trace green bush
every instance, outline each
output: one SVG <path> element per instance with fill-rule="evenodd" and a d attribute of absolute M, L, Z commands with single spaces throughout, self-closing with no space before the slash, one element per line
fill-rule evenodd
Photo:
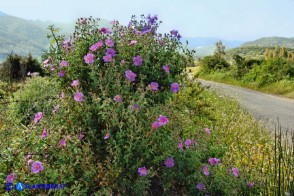
<path fill-rule="evenodd" d="M 8 106 L 8 113 L 7 120 L 15 124 L 19 124 L 28 125 L 31 121 L 35 113 L 48 110 L 49 108 L 53 106 L 55 99 L 59 99 L 57 93 L 59 93 L 58 87 L 57 83 L 53 81 L 46 77 L 34 77 L 36 78 L 27 79 L 23 85 L 16 92 L 12 94 L 9 100 L 10 104 Z"/>
<path fill-rule="evenodd" d="M 224 59 L 220 57 L 214 56 L 205 56 L 199 63 L 199 64 L 201 68 L 201 72 L 206 73 L 212 72 L 214 71 L 218 71 L 229 68 L 229 63 Z"/>

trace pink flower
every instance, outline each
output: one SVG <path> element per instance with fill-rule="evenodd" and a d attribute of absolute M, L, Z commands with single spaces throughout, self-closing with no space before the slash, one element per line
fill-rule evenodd
<path fill-rule="evenodd" d="M 219 159 L 215 158 L 209 158 L 209 160 L 208 160 L 211 165 L 220 165 L 221 163 Z"/>
<path fill-rule="evenodd" d="M 73 80 L 71 84 L 72 87 L 76 87 L 80 85 L 80 84 L 79 80 Z"/>
<path fill-rule="evenodd" d="M 78 102 L 82 102 L 84 99 L 84 95 L 80 92 L 76 92 L 74 96 L 74 100 Z"/>
<path fill-rule="evenodd" d="M 37 161 L 33 162 L 31 169 L 32 172 L 34 173 L 38 173 L 43 170 L 43 166 L 41 162 Z"/>
<path fill-rule="evenodd" d="M 178 144 L 178 148 L 182 151 L 183 151 L 183 142 L 179 142 Z"/>
<path fill-rule="evenodd" d="M 52 111 L 54 113 L 56 113 L 58 110 L 60 106 L 61 105 L 57 104 Z"/>
<path fill-rule="evenodd" d="M 13 183 L 14 177 L 14 173 L 12 173 L 8 175 L 6 179 L 7 183 Z"/>
<path fill-rule="evenodd" d="M 63 93 L 65 92 L 61 92 L 60 97 L 60 99 L 63 99 L 65 94 Z"/>
<path fill-rule="evenodd" d="M 67 146 L 66 145 L 66 143 L 65 139 L 61 139 L 59 142 L 59 145 L 63 147 Z"/>
<path fill-rule="evenodd" d="M 107 39 L 106 38 L 105 43 L 108 47 L 113 47 L 114 44 L 112 40 L 111 39 Z"/>
<path fill-rule="evenodd" d="M 107 133 L 104 137 L 105 140 L 109 138 L 110 137 L 110 133 Z"/>
<path fill-rule="evenodd" d="M 108 28 L 102 27 L 100 30 L 101 33 L 106 34 L 111 34 L 112 33 Z"/>
<path fill-rule="evenodd" d="M 137 56 L 133 58 L 133 61 L 136 66 L 138 66 L 142 65 L 142 59 L 140 55 L 137 55 Z"/>
<path fill-rule="evenodd" d="M 28 154 L 27 154 L 26 158 L 29 159 L 33 158 L 32 157 L 32 154 L 30 153 Z"/>
<path fill-rule="evenodd" d="M 90 50 L 94 52 L 95 51 L 101 47 L 102 45 L 103 47 L 103 43 L 104 42 L 100 41 L 94 44 L 90 47 Z"/>
<path fill-rule="evenodd" d="M 169 158 L 165 160 L 164 163 L 168 169 L 169 168 L 170 168 L 174 166 L 174 159 L 173 158 Z"/>
<path fill-rule="evenodd" d="M 59 77 L 64 77 L 65 75 L 65 70 L 61 70 L 58 74 Z"/>
<path fill-rule="evenodd" d="M 135 73 L 130 70 L 126 70 L 128 71 L 125 71 L 125 76 L 131 81 L 135 81 L 135 79 L 137 76 Z"/>
<path fill-rule="evenodd" d="M 246 184 L 247 186 L 252 187 L 254 186 L 254 182 L 247 181 Z"/>
<path fill-rule="evenodd" d="M 205 176 L 208 176 L 209 175 L 209 171 L 207 166 L 205 164 L 202 169 Z"/>
<path fill-rule="evenodd" d="M 116 95 L 113 99 L 116 103 L 117 101 L 117 103 L 122 101 L 122 99 L 120 95 Z"/>
<path fill-rule="evenodd" d="M 136 45 L 137 43 L 137 41 L 135 40 L 134 40 L 130 41 L 131 42 L 127 45 Z"/>
<path fill-rule="evenodd" d="M 211 129 L 205 128 L 205 130 L 206 134 L 210 134 L 211 133 L 210 130 Z"/>
<path fill-rule="evenodd" d="M 79 140 L 81 140 L 85 137 L 85 133 L 83 132 L 81 132 L 78 137 Z"/>
<path fill-rule="evenodd" d="M 41 138 L 44 138 L 48 136 L 48 133 L 46 129 L 44 129 L 42 133 Z"/>
<path fill-rule="evenodd" d="M 28 165 L 28 166 L 33 162 L 35 162 L 31 159 L 29 159 L 27 163 Z"/>
<path fill-rule="evenodd" d="M 163 66 L 162 68 L 166 73 L 170 73 L 170 69 L 168 65 Z"/>
<path fill-rule="evenodd" d="M 43 115 L 42 112 L 39 112 L 35 114 L 34 123 L 36 123 L 41 119 Z"/>
<path fill-rule="evenodd" d="M 151 82 L 149 86 L 151 90 L 157 91 L 159 86 L 158 83 L 154 82 Z"/>
<path fill-rule="evenodd" d="M 147 176 L 148 174 L 148 169 L 147 171 L 146 167 L 140 167 L 142 168 L 138 168 L 138 172 L 140 175 L 141 176 Z"/>
<path fill-rule="evenodd" d="M 125 64 L 125 60 L 121 60 L 121 63 L 124 64 Z"/>
<path fill-rule="evenodd" d="M 88 54 L 84 56 L 84 59 L 85 63 L 90 64 L 94 62 L 94 55 L 90 53 L 88 53 Z"/>
<path fill-rule="evenodd" d="M 112 56 L 110 55 L 105 55 L 107 56 L 103 56 L 103 58 L 104 62 L 108 63 L 109 62 L 112 60 Z"/>
<path fill-rule="evenodd" d="M 185 144 L 186 148 L 190 148 L 188 147 L 192 144 L 192 140 L 191 139 L 187 139 L 185 142 Z"/>
<path fill-rule="evenodd" d="M 60 66 L 63 67 L 67 67 L 68 66 L 68 62 L 64 60 L 63 59 L 60 63 Z"/>
<path fill-rule="evenodd" d="M 164 125 L 168 123 L 168 119 L 164 116 L 162 115 L 160 115 L 158 119 L 158 122 L 162 125 Z"/>
<path fill-rule="evenodd" d="M 234 176 L 237 177 L 239 176 L 239 170 L 236 168 L 232 168 L 231 171 Z"/>
<path fill-rule="evenodd" d="M 152 123 L 152 128 L 155 129 L 159 128 L 161 125 L 158 121 L 156 121 Z"/>

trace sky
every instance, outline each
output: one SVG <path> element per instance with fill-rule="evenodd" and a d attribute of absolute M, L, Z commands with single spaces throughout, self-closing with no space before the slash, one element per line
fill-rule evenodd
<path fill-rule="evenodd" d="M 160 32 L 168 32 L 173 29 L 177 29 L 183 36 L 190 37 L 213 37 L 231 40 L 247 41 L 257 39 L 261 37 L 277 36 L 286 37 L 294 37 L 294 0 L 143 0 L 81 0 L 0 0 L 0 10 L 4 13 L 26 19 L 62 22 L 74 22 L 77 18 L 91 16 L 109 20 L 117 19 L 121 24 L 127 25 L 132 15 L 150 14 L 154 15 L 156 14 L 163 23 L 160 28 Z"/>

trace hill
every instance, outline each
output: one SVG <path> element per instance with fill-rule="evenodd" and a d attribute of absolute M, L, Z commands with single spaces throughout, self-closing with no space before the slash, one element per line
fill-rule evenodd
<path fill-rule="evenodd" d="M 260 47 L 276 47 L 277 45 L 281 47 L 290 48 L 294 49 L 294 38 L 276 37 L 263 37 L 265 38 L 261 38 L 254 41 L 247 42 L 241 45 L 241 47 L 255 46 Z"/>
<path fill-rule="evenodd" d="M 75 23 L 58 23 L 50 21 L 39 21 L 27 20 L 12 16 L 6 14 L 0 11 L 0 62 L 9 54 L 12 52 L 21 55 L 26 55 L 30 53 L 35 57 L 39 57 L 48 49 L 49 43 L 46 35 L 50 33 L 47 29 L 48 26 L 54 24 L 55 27 L 60 28 L 60 33 L 64 34 L 68 37 L 74 30 Z M 101 20 L 99 23 L 101 27 L 105 26 L 110 28 L 110 22 L 106 20 Z"/>

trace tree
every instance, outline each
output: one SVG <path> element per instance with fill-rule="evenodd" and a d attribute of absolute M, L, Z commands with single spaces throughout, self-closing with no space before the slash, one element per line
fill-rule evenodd
<path fill-rule="evenodd" d="M 223 43 L 221 42 L 223 41 L 219 41 L 216 43 L 216 47 L 214 52 L 214 56 L 221 58 L 225 55 L 225 47 Z"/>

